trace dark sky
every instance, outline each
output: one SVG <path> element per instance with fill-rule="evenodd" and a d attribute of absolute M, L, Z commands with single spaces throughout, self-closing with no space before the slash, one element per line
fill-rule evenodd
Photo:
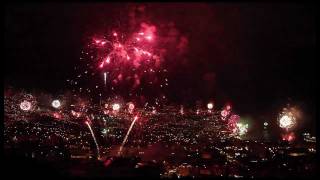
<path fill-rule="evenodd" d="M 315 7 L 311 4 L 286 4 L 282 3 L 270 4 L 255 3 L 225 4 L 220 3 L 210 4 L 183 4 L 179 3 L 171 4 L 162 4 L 152 3 L 146 5 L 143 17 L 155 23 L 164 22 L 174 22 L 178 30 L 188 38 L 188 53 L 176 64 L 172 66 L 176 70 L 170 73 L 171 84 L 169 97 L 174 101 L 189 103 L 199 99 L 205 101 L 212 99 L 221 104 L 229 101 L 237 107 L 239 112 L 246 113 L 266 113 L 289 101 L 303 106 L 307 112 L 314 112 L 315 106 Z M 55 3 L 21 4 L 7 4 L 5 14 L 5 82 L 16 87 L 43 89 L 52 92 L 65 88 L 65 80 L 72 74 L 74 64 L 78 63 L 81 50 L 86 43 L 88 36 L 127 20 L 129 12 L 132 11 L 133 4 L 91 4 L 87 3 L 79 4 Z"/>

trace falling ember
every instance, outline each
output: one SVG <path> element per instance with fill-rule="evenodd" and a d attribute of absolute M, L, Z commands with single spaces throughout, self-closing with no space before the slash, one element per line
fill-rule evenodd
<path fill-rule="evenodd" d="M 135 116 L 134 119 L 131 124 L 123 141 L 120 147 L 118 154 L 119 156 L 122 152 L 123 146 L 124 146 L 131 131 L 134 124 L 138 118 L 139 117 Z"/>
<path fill-rule="evenodd" d="M 88 127 L 90 131 L 96 146 L 98 157 L 99 160 L 100 158 L 100 154 L 99 147 L 94 134 L 92 129 L 88 121 L 85 121 L 85 122 Z"/>
<path fill-rule="evenodd" d="M 106 81 L 107 75 L 105 71 L 103 75 L 104 75 L 104 84 L 106 87 Z"/>
<path fill-rule="evenodd" d="M 115 92 L 116 90 L 120 93 L 125 92 L 121 90 L 125 88 L 129 89 L 130 93 L 137 96 L 143 93 L 141 87 L 147 83 L 158 88 L 162 83 L 162 90 L 169 84 L 163 80 L 168 75 L 159 75 L 160 73 L 164 73 L 162 63 L 164 58 L 165 52 L 160 51 L 159 47 L 162 41 L 156 42 L 154 41 L 162 38 L 157 37 L 155 26 L 145 23 L 140 23 L 139 30 L 125 34 L 122 32 L 113 30 L 107 34 L 98 35 L 92 39 L 90 43 L 84 50 L 80 59 L 89 59 L 85 66 L 77 66 L 80 72 L 80 73 L 87 72 L 86 75 L 82 74 L 81 78 L 77 76 L 77 80 L 83 80 L 85 84 L 80 84 L 90 86 L 86 92 L 93 92 L 89 78 L 100 80 L 102 82 L 94 82 L 94 84 L 103 84 L 104 88 L 95 89 L 96 94 L 102 93 L 102 91 L 107 92 L 111 91 Z M 153 69 L 152 74 L 146 73 L 149 69 Z M 76 85 L 75 80 L 70 83 L 72 85 Z M 142 81 L 147 76 L 148 81 Z M 97 69 L 103 71 L 98 74 Z M 82 71 L 81 67 L 86 69 Z M 76 87 L 78 91 L 80 87 Z M 101 76 L 103 73 L 103 79 Z"/>
<path fill-rule="evenodd" d="M 31 104 L 29 101 L 24 100 L 24 101 L 20 103 L 20 109 L 24 111 L 28 111 L 31 110 L 32 105 Z"/>
<path fill-rule="evenodd" d="M 109 64 L 110 62 L 110 57 L 109 56 L 107 57 L 105 62 Z"/>
<path fill-rule="evenodd" d="M 104 60 L 99 66 L 101 68 L 103 68 L 104 64 Z"/>

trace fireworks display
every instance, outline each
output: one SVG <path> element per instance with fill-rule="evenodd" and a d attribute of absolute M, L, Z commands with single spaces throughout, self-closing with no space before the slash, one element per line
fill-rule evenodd
<path fill-rule="evenodd" d="M 301 59 L 312 59 L 311 51 L 315 44 L 311 21 L 311 15 L 301 10 L 307 7 L 282 8 L 264 6 L 252 7 L 210 5 L 206 3 L 174 3 L 170 4 L 154 3 L 131 3 L 123 4 L 74 5 L 7 5 L 5 13 L 6 17 L 6 57 L 9 61 L 4 100 L 5 121 L 4 142 L 6 153 L 12 163 L 13 172 L 19 172 L 17 162 L 25 172 L 29 162 L 38 162 L 34 165 L 47 165 L 54 174 L 84 177 L 100 177 L 104 179 L 121 176 L 132 177 L 148 176 L 166 178 L 229 177 L 252 178 L 271 175 L 278 177 L 304 175 L 316 172 L 315 157 L 314 116 L 311 73 L 296 73 L 303 69 L 311 70 L 310 62 L 304 63 Z M 37 175 L 40 171 L 34 168 L 31 172 Z M 301 12 L 297 16 L 290 12 Z M 298 23 L 305 26 L 296 28 Z M 263 20 L 274 23 L 265 24 Z M 303 140 L 299 134 L 303 132 Z M 280 107 L 287 104 L 286 108 Z"/>
<path fill-rule="evenodd" d="M 294 117 L 287 115 L 283 115 L 280 119 L 279 121 L 281 129 L 282 128 L 289 129 L 289 128 L 293 127 L 294 123 Z"/>
<path fill-rule="evenodd" d="M 72 85 L 80 92 L 84 92 L 84 91 L 92 96 L 95 94 L 105 95 L 109 96 L 111 94 L 122 94 L 123 96 L 136 97 L 144 94 L 143 92 L 144 88 L 158 90 L 161 92 L 168 84 L 168 78 L 165 76 L 167 71 L 162 64 L 164 60 L 163 55 L 158 49 L 160 37 L 157 37 L 157 30 L 156 26 L 145 23 L 141 23 L 137 32 L 126 33 L 111 31 L 111 32 L 101 36 L 94 37 L 82 53 L 81 63 L 74 68 L 80 72 L 75 79 L 67 80 Z"/>

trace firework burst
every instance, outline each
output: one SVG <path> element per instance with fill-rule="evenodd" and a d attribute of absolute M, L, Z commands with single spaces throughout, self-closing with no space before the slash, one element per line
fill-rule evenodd
<path fill-rule="evenodd" d="M 143 94 L 144 89 L 154 88 L 156 90 L 162 89 L 168 86 L 168 79 L 166 76 L 166 69 L 162 66 L 163 58 L 157 47 L 157 27 L 145 23 L 141 23 L 137 32 L 129 33 L 124 33 L 112 31 L 103 36 L 92 38 L 88 45 L 82 53 L 82 57 L 80 59 L 84 61 L 85 65 L 84 70 L 82 66 L 83 63 L 78 64 L 75 68 L 79 72 L 76 78 L 71 80 L 66 80 L 80 92 L 85 92 L 89 94 L 109 94 L 119 94 L 130 97 L 135 96 L 137 97 Z"/>

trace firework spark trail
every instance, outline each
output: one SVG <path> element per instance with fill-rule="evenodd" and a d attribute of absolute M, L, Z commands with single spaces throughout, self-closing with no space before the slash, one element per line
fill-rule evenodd
<path fill-rule="evenodd" d="M 120 147 L 118 154 L 120 155 L 122 151 L 123 147 L 124 146 L 131 131 L 134 124 L 138 118 L 139 117 L 135 116 L 134 119 L 131 124 L 123 141 Z"/>
<path fill-rule="evenodd" d="M 107 78 L 106 74 L 107 75 L 105 71 L 104 73 L 104 84 L 106 87 L 106 76 Z"/>
<path fill-rule="evenodd" d="M 98 159 L 100 159 L 100 156 L 99 147 L 94 134 L 92 129 L 88 121 L 85 122 L 89 129 L 93 138 L 97 149 Z"/>

